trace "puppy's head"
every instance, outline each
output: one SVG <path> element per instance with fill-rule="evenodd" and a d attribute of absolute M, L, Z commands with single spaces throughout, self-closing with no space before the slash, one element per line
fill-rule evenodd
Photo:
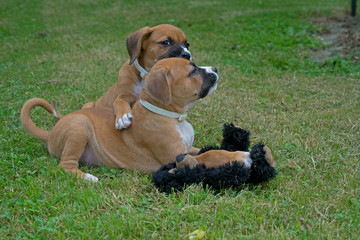
<path fill-rule="evenodd" d="M 185 35 L 180 29 L 176 27 L 169 24 L 163 24 L 151 28 L 147 27 L 142 28 L 128 36 L 126 42 L 127 48 L 130 58 L 129 64 L 132 64 L 138 58 L 144 65 L 142 67 L 148 70 L 159 60 L 165 58 L 178 57 L 187 59 L 191 61 L 191 54 L 189 50 L 189 44 Z"/>
<path fill-rule="evenodd" d="M 153 104 L 171 111 L 181 112 L 185 112 L 192 106 L 195 101 L 208 95 L 214 91 L 217 87 L 218 75 L 215 67 L 199 67 L 188 60 L 180 58 L 169 58 L 158 61 L 153 67 L 150 72 L 146 75 L 143 89 L 141 93 L 140 98 L 153 103 Z"/>

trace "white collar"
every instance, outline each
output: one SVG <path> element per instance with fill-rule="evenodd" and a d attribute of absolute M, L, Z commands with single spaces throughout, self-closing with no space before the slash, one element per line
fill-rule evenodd
<path fill-rule="evenodd" d="M 141 66 L 140 65 L 137 58 L 136 60 L 135 58 L 134 65 L 135 67 L 140 73 L 141 78 L 145 78 L 143 77 L 149 72 L 147 71 Z"/>
<path fill-rule="evenodd" d="M 155 106 L 144 100 L 140 99 L 140 104 L 146 108 L 147 109 L 151 111 L 160 115 L 166 116 L 171 118 L 178 119 L 178 121 L 184 121 L 187 116 L 187 112 L 181 114 L 174 112 L 168 111 L 161 108 Z"/>

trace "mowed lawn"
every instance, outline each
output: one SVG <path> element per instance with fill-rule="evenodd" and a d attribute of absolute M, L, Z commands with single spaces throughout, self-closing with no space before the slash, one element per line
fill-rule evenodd
<path fill-rule="evenodd" d="M 39 1 L 2 0 L 0 6 L 0 201 L 0 239 L 187 239 L 190 233 L 198 229 L 205 231 L 205 239 L 356 239 L 360 234 L 360 150 L 360 75 L 359 62 L 355 62 L 352 57 L 331 57 L 320 63 L 314 61 L 312 55 L 325 47 L 317 34 L 327 28 L 316 24 L 309 19 L 349 13 L 350 1 L 338 0 L 274 0 L 252 1 L 248 0 L 210 1 L 115 1 L 111 0 Z M 217 193 L 199 186 L 192 186 L 182 193 L 167 195 L 158 191 L 151 182 L 151 175 L 119 169 L 81 167 L 81 169 L 98 177 L 100 181 L 93 185 L 56 168 L 59 160 L 50 156 L 42 142 L 29 135 L 21 125 L 19 117 L 23 103 L 33 97 L 41 97 L 48 101 L 56 100 L 58 111 L 64 114 L 80 109 L 84 103 L 98 99 L 117 79 L 117 72 L 128 57 L 125 42 L 126 36 L 144 26 L 154 26 L 163 23 L 170 23 L 182 29 L 188 37 L 194 62 L 199 65 L 210 65 L 218 68 L 220 79 L 217 91 L 197 103 L 189 114 L 188 120 L 195 129 L 195 146 L 200 147 L 221 143 L 221 126 L 228 121 L 251 131 L 251 144 L 263 141 L 272 149 L 279 175 L 274 179 L 258 186 L 247 186 L 241 190 L 227 189 Z M 41 108 L 32 111 L 32 117 L 38 126 L 50 129 L 57 121 Z"/>

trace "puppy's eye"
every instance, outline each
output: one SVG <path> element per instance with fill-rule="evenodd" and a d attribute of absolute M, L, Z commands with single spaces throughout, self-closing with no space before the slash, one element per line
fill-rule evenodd
<path fill-rule="evenodd" d="M 167 47 L 171 45 L 172 42 L 170 40 L 166 40 L 164 41 L 159 43 L 162 45 Z"/>
<path fill-rule="evenodd" d="M 190 76 L 198 74 L 199 70 L 197 66 L 195 66 L 193 70 L 189 73 L 189 77 Z"/>

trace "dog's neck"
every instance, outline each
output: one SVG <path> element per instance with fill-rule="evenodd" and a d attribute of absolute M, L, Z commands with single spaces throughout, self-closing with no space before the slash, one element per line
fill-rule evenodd
<path fill-rule="evenodd" d="M 180 122 L 185 120 L 187 116 L 187 112 L 181 113 L 174 112 L 166 110 L 162 108 L 156 106 L 152 104 L 145 100 L 141 99 L 140 98 L 140 103 L 143 107 L 152 112 L 157 114 L 171 118 L 177 119 Z"/>
<path fill-rule="evenodd" d="M 135 59 L 134 63 L 134 67 L 139 71 L 140 75 L 140 76 L 143 80 L 144 76 L 149 72 L 146 70 L 139 64 L 138 59 Z"/>

